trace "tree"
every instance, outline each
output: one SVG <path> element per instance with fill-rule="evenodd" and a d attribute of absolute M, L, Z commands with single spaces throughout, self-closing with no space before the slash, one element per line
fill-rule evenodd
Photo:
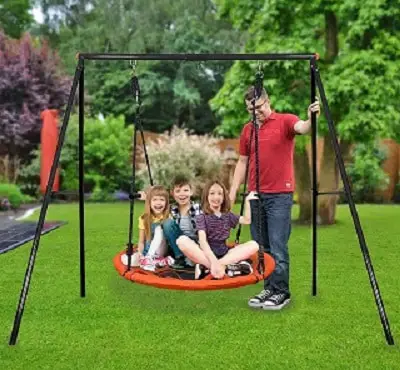
<path fill-rule="evenodd" d="M 23 32 L 27 30 L 33 21 L 33 16 L 29 13 L 30 7 L 30 0 L 14 0 L 10 1 L 0 1 L 0 30 L 2 29 L 7 35 L 13 38 L 19 38 Z"/>
<path fill-rule="evenodd" d="M 235 27 L 244 32 L 248 30 L 248 37 L 244 50 L 248 52 L 316 52 L 320 54 L 319 66 L 333 117 L 341 140 L 343 155 L 347 155 L 350 142 L 368 141 L 380 136 L 392 137 L 399 136 L 400 113 L 396 109 L 400 87 L 398 80 L 394 76 L 399 73 L 398 58 L 400 49 L 398 19 L 399 1 L 382 0 L 377 2 L 370 0 L 357 5 L 349 0 L 340 3 L 328 0 L 314 2 L 285 0 L 281 1 L 245 0 L 218 0 L 219 14 L 232 22 Z M 305 118 L 309 99 L 309 73 L 307 64 L 303 62 L 271 62 L 264 64 L 266 87 L 272 99 L 272 104 L 277 111 L 292 111 Z M 243 93 L 248 85 L 253 82 L 257 64 L 236 63 L 228 73 L 225 83 L 212 102 L 214 108 L 223 118 L 223 123 L 218 129 L 219 133 L 231 136 L 238 135 L 244 121 L 248 118 L 243 108 Z M 319 133 L 325 141 L 319 188 L 326 191 L 336 189 L 338 185 L 338 173 L 325 119 L 321 116 L 319 120 Z M 299 193 L 304 194 L 304 187 L 309 185 L 309 172 L 307 155 L 303 140 L 297 145 L 296 162 L 303 166 L 295 169 Z M 320 196 L 319 213 L 322 224 L 332 224 L 335 220 L 336 196 Z M 304 196 L 300 206 L 305 221 L 310 219 L 310 196 Z"/>
<path fill-rule="evenodd" d="M 34 42 L 27 33 L 20 41 L 7 38 L 4 34 L 0 32 L 0 141 L 1 155 L 7 155 L 16 164 L 20 158 L 26 159 L 31 149 L 38 144 L 41 124 L 40 114 L 43 109 L 59 109 L 63 107 L 67 100 L 70 84 L 70 79 L 60 74 L 60 63 L 56 54 L 50 50 L 46 44 L 34 46 Z"/>
<path fill-rule="evenodd" d="M 239 39 L 232 30 L 229 22 L 215 19 L 215 8 L 211 0 L 198 0 L 189 2 L 182 0 L 155 0 L 151 2 L 143 0 L 134 1 L 120 0 L 116 1 L 94 0 L 89 11 L 82 9 L 75 17 L 79 22 L 72 25 L 60 22 L 59 44 L 60 52 L 71 74 L 76 65 L 75 53 L 81 51 L 89 52 L 176 53 L 221 53 L 231 51 Z M 219 122 L 207 103 L 222 86 L 224 72 L 230 67 L 230 63 L 160 62 L 161 61 L 146 62 L 142 61 L 136 66 L 142 90 L 143 106 L 142 118 L 145 129 L 157 132 L 169 131 L 174 125 L 200 133 L 211 132 Z M 124 115 L 128 123 L 132 122 L 135 112 L 129 85 L 130 73 L 128 62 L 88 62 L 86 65 L 87 87 L 90 98 L 92 114 L 101 113 L 105 115 Z M 46 0 L 48 4 L 54 1 Z"/>

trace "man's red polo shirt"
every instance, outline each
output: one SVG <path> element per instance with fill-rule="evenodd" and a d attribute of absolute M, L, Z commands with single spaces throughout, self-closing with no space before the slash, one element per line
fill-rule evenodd
<path fill-rule="evenodd" d="M 296 134 L 294 130 L 295 123 L 299 121 L 298 117 L 292 114 L 284 114 L 273 112 L 264 122 L 259 129 L 259 156 L 260 192 L 267 193 L 293 192 L 295 188 L 295 182 L 293 161 L 294 149 L 294 139 Z M 255 145 L 255 133 L 253 132 L 252 142 L 250 156 L 248 188 L 249 191 L 256 191 Z M 243 129 L 240 138 L 240 146 L 239 151 L 241 156 L 249 156 L 249 148 L 250 138 L 253 122 L 248 122 Z"/>

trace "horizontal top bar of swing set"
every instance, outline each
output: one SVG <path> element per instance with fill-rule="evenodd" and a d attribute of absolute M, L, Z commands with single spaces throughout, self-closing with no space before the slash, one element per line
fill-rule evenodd
<path fill-rule="evenodd" d="M 319 55 L 317 54 L 284 53 L 280 54 L 123 54 L 103 53 L 105 54 L 97 53 L 78 53 L 76 57 L 89 60 L 165 60 L 172 61 L 176 60 L 193 61 L 218 60 L 304 60 L 319 59 Z"/>

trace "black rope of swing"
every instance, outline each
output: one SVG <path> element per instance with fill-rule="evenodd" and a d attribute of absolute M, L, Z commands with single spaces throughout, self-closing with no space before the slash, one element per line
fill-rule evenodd
<path fill-rule="evenodd" d="M 245 199 L 246 195 L 247 184 L 248 178 L 249 168 L 250 154 L 247 159 L 245 177 L 244 187 L 242 199 L 241 203 L 240 214 L 242 216 L 244 212 Z M 250 138 L 248 145 L 248 153 L 250 153 L 251 149 L 251 145 L 253 140 L 254 128 L 252 124 Z M 236 235 L 235 244 L 239 244 L 240 242 L 240 238 L 242 226 L 240 223 Z"/>
<path fill-rule="evenodd" d="M 253 127 L 255 131 L 255 154 L 256 176 L 256 190 L 258 197 L 258 208 L 257 206 L 258 214 L 258 223 L 257 221 L 259 240 L 258 263 L 258 270 L 261 275 L 263 275 L 265 270 L 264 251 L 264 245 L 262 229 L 262 201 L 260 195 L 260 183 L 259 148 L 259 127 L 256 121 L 255 104 L 256 102 L 261 96 L 263 88 L 263 74 L 261 68 L 256 74 L 256 79 L 255 84 L 253 104 Z"/>
<path fill-rule="evenodd" d="M 133 252 L 133 244 L 132 242 L 133 236 L 134 202 L 139 196 L 135 187 L 136 175 L 136 163 L 137 141 L 137 130 L 140 131 L 144 152 L 146 164 L 148 170 L 150 185 L 153 186 L 153 179 L 151 173 L 149 158 L 148 156 L 140 113 L 141 105 L 141 95 L 139 81 L 136 75 L 134 64 L 133 73 L 131 80 L 131 91 L 137 105 L 133 124 L 134 128 L 133 139 L 133 149 L 132 172 L 129 197 L 130 201 L 129 230 L 127 248 L 128 264 L 126 272 L 131 269 L 131 260 Z M 252 102 L 253 108 L 252 126 L 249 145 L 249 156 L 247 161 L 245 178 L 244 191 L 246 193 L 247 182 L 249 170 L 250 154 L 253 135 L 255 136 L 255 153 L 256 175 L 256 192 L 260 195 L 259 170 L 259 153 L 258 132 L 259 128 L 256 121 L 255 108 L 255 103 L 261 96 L 263 88 L 263 74 L 260 68 L 259 71 L 256 73 L 254 95 Z M 261 198 L 258 196 L 258 226 L 259 241 L 258 262 L 258 271 L 262 276 L 265 270 L 264 253 L 264 244 L 262 238 Z M 243 215 L 245 200 L 245 194 L 242 198 L 240 214 Z M 236 243 L 239 243 L 241 230 L 240 224 L 236 236 Z"/>
<path fill-rule="evenodd" d="M 259 273 L 263 275 L 265 270 L 264 251 L 264 245 L 262 229 L 262 201 L 259 195 L 260 191 L 259 145 L 259 127 L 257 124 L 255 106 L 256 101 L 261 97 L 263 89 L 263 73 L 260 67 L 255 76 L 254 93 L 252 101 L 253 110 L 252 111 L 252 125 L 248 149 L 249 156 L 247 160 L 245 177 L 244 188 L 241 205 L 240 215 L 243 215 L 244 209 L 249 168 L 251 149 L 254 134 L 255 148 L 255 156 L 256 178 L 256 189 L 258 206 L 257 209 L 257 216 L 258 218 L 257 223 L 259 239 L 258 264 L 257 268 Z M 235 241 L 236 244 L 239 244 L 241 229 L 241 225 L 239 225 Z"/>
<path fill-rule="evenodd" d="M 133 136 L 133 149 L 132 170 L 132 174 L 130 186 L 130 192 L 129 196 L 130 202 L 129 228 L 127 248 L 128 264 L 126 272 L 131 269 L 131 260 L 133 252 L 133 231 L 134 209 L 135 200 L 140 197 L 137 191 L 135 183 L 136 183 L 136 163 L 137 141 L 137 131 L 140 131 L 145 157 L 146 165 L 148 170 L 150 185 L 153 186 L 153 180 L 150 167 L 150 164 L 146 147 L 140 112 L 141 106 L 141 95 L 139 81 L 135 72 L 135 64 L 133 70 L 133 74 L 131 80 L 131 91 L 136 103 L 136 112 L 134 117 L 133 126 L 134 131 Z"/>

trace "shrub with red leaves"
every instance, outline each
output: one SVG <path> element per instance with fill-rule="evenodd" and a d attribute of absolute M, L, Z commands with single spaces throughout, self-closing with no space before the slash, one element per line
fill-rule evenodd
<path fill-rule="evenodd" d="M 19 40 L 9 39 L 0 29 L 0 155 L 13 157 L 26 158 L 30 151 L 39 143 L 40 137 L 41 120 L 40 115 L 44 109 L 62 109 L 67 102 L 70 87 L 72 82 L 70 77 L 62 74 L 60 60 L 55 52 L 51 51 L 46 42 L 39 45 L 27 33 Z"/>

